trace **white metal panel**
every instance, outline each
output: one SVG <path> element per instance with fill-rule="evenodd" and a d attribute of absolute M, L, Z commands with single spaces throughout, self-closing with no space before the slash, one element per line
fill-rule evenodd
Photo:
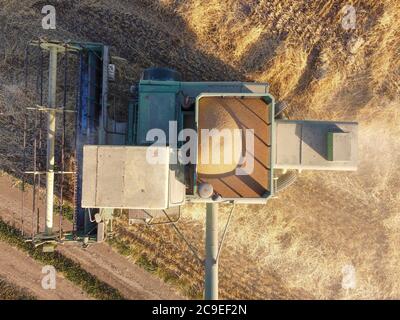
<path fill-rule="evenodd" d="M 277 122 L 276 128 L 277 132 L 276 139 L 276 164 L 297 165 L 301 165 L 301 125 L 296 123 Z"/>
<path fill-rule="evenodd" d="M 327 164 L 327 135 L 328 133 L 325 126 L 309 125 L 302 123 L 301 138 L 301 164 L 306 167 L 319 166 L 323 164 Z"/>
<path fill-rule="evenodd" d="M 124 199 L 124 183 L 123 185 L 125 169 L 125 153 L 124 147 L 100 147 L 99 145 L 97 156 L 97 168 L 96 177 L 97 181 L 96 196 L 96 207 L 105 207 L 118 208 L 123 207 Z"/>
<path fill-rule="evenodd" d="M 124 208 L 137 209 L 164 209 L 168 207 L 168 193 L 169 159 L 168 147 L 124 147 L 126 159 L 125 165 L 124 196 Z M 161 163 L 153 164 L 148 162 L 146 155 L 149 150 L 159 153 Z"/>
<path fill-rule="evenodd" d="M 332 142 L 331 150 L 332 154 L 330 159 L 328 160 L 337 161 L 351 161 L 352 152 L 351 139 L 351 133 L 344 132 L 338 133 L 336 133 L 338 132 L 330 134 L 330 135 Z"/>
<path fill-rule="evenodd" d="M 138 209 L 164 209 L 168 207 L 169 165 L 169 147 L 163 147 L 113 146 L 85 146 L 84 151 L 82 207 L 93 208 L 115 208 Z M 159 163 L 153 163 L 148 161 L 148 150 L 159 155 Z"/>
<path fill-rule="evenodd" d="M 84 157 L 85 161 L 83 163 L 83 168 L 82 191 L 82 207 L 89 207 L 96 203 L 96 187 L 97 181 L 96 177 L 97 165 L 97 146 L 84 146 Z"/>
<path fill-rule="evenodd" d="M 286 120 L 276 120 L 276 152 L 274 168 L 281 169 L 295 169 L 304 170 L 308 169 L 315 170 L 331 170 L 350 171 L 357 170 L 358 152 L 358 124 L 353 122 L 314 121 Z M 328 158 L 328 132 L 341 133 L 346 133 L 350 141 L 350 146 L 347 151 L 350 150 L 350 156 L 347 157 L 348 161 L 330 161 Z"/>

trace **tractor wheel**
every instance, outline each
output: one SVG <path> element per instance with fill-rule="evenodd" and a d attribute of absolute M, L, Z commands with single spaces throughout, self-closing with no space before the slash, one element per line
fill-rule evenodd
<path fill-rule="evenodd" d="M 151 68 L 145 69 L 142 75 L 141 79 L 144 80 L 165 81 L 181 81 L 182 78 L 180 73 L 172 69 L 166 68 L 153 67 Z"/>

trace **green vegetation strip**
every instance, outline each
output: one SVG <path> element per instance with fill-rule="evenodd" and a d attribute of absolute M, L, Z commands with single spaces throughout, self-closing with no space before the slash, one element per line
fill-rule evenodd
<path fill-rule="evenodd" d="M 0 300 L 36 300 L 36 298 L 32 295 L 27 292 L 23 289 L 16 286 L 10 283 L 4 279 L 0 278 Z"/>
<path fill-rule="evenodd" d="M 171 285 L 175 287 L 185 296 L 191 299 L 202 299 L 204 294 L 200 291 L 194 286 L 186 281 L 178 275 L 169 271 L 165 269 L 156 262 L 152 260 L 147 256 L 145 252 L 145 248 L 139 249 L 140 245 L 136 246 L 131 243 L 127 244 L 125 241 L 116 238 L 112 238 L 106 241 L 112 247 L 120 254 L 124 256 L 132 258 L 135 262 L 135 264 L 142 268 L 148 272 L 160 278 L 166 283 Z"/>
<path fill-rule="evenodd" d="M 192 299 L 203 299 L 203 293 L 194 286 L 183 279 L 178 275 L 167 270 L 161 266 L 155 261 L 149 258 L 146 253 L 144 247 L 139 245 L 140 244 L 126 243 L 124 240 L 113 237 L 108 239 L 107 238 L 107 243 L 121 255 L 131 258 L 135 264 L 152 274 L 163 280 L 164 282 L 173 286 L 176 288 L 185 296 Z M 63 208 L 63 217 L 72 222 L 73 220 L 73 207 L 68 203 L 64 203 Z M 60 208 L 57 204 L 54 208 L 55 212 L 59 212 Z M 118 219 L 118 216 L 114 217 Z"/>
<path fill-rule="evenodd" d="M 122 239 L 114 237 L 107 239 L 107 244 L 109 245 L 120 254 L 133 260 L 136 265 L 161 279 L 166 283 L 176 288 L 185 296 L 191 299 L 203 299 L 203 292 L 196 286 L 188 282 L 177 274 L 169 271 L 155 261 L 148 257 L 145 246 L 135 243 L 128 243 Z M 73 221 L 73 216 L 74 208 L 67 202 L 63 204 L 63 217 L 71 222 Z M 59 204 L 57 203 L 54 208 L 55 212 L 59 212 L 60 210 Z M 120 218 L 118 215 L 114 218 Z"/>
<path fill-rule="evenodd" d="M 120 300 L 124 298 L 119 291 L 100 280 L 82 268 L 79 264 L 68 258 L 59 252 L 45 253 L 40 248 L 36 248 L 30 243 L 25 241 L 20 231 L 4 222 L 1 218 L 0 221 L 0 240 L 5 242 L 29 254 L 34 259 L 41 263 L 54 266 L 57 271 L 63 273 L 64 277 L 73 283 L 81 287 L 86 293 L 94 298 L 102 300 Z"/>

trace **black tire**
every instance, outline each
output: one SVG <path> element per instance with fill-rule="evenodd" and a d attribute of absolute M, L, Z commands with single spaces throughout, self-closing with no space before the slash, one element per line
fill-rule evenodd
<path fill-rule="evenodd" d="M 144 70 L 141 77 L 142 80 L 166 81 L 181 81 L 182 78 L 180 73 L 172 69 L 166 68 L 153 67 Z"/>

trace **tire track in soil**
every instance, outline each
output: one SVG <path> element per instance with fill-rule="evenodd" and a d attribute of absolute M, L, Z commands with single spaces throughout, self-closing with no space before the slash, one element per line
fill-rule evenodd
<path fill-rule="evenodd" d="M 52 290 L 52 289 L 47 290 L 43 289 L 41 284 L 44 274 L 42 274 L 42 269 L 43 265 L 33 259 L 21 251 L 5 243 L 0 241 L 0 278 L 3 278 L 10 283 L 15 285 L 23 289 L 38 299 L 45 300 L 86 300 L 91 299 L 82 289 L 64 278 L 62 274 L 57 274 L 56 279 L 56 289 Z"/>

